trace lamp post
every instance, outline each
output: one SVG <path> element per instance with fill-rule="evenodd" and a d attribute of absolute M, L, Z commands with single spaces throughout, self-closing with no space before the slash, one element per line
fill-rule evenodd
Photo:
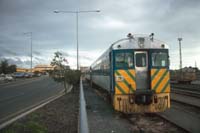
<path fill-rule="evenodd" d="M 30 54 L 31 58 L 31 64 L 30 69 L 32 74 L 32 32 L 27 32 L 23 34 L 28 35 L 30 35 L 31 47 L 31 56 Z"/>
<path fill-rule="evenodd" d="M 183 39 L 182 38 L 178 38 L 179 44 L 179 48 L 180 60 L 180 69 L 182 72 L 182 57 L 181 46 L 181 42 Z"/>
<path fill-rule="evenodd" d="M 76 35 L 77 49 L 77 70 L 79 70 L 79 40 L 78 31 L 79 33 L 78 21 L 79 13 L 90 13 L 94 12 L 92 13 L 96 12 L 100 12 L 100 10 L 93 10 L 79 11 L 63 11 L 55 10 L 54 13 L 69 13 L 76 14 Z"/>

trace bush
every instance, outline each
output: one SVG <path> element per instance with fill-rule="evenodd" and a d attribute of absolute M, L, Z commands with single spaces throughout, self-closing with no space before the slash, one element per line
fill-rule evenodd
<path fill-rule="evenodd" d="M 79 84 L 80 80 L 81 72 L 78 70 L 67 70 L 66 72 L 65 70 L 64 78 L 65 76 L 65 80 L 67 83 L 75 86 Z"/>

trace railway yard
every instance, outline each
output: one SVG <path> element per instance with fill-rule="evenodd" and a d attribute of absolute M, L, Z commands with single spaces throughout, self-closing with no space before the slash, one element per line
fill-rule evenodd
<path fill-rule="evenodd" d="M 88 129 L 90 133 L 121 133 L 144 132 L 144 133 L 148 132 L 157 133 L 164 132 L 169 133 L 167 132 L 185 133 L 189 132 L 194 133 L 199 133 L 200 131 L 199 122 L 200 124 L 200 113 L 199 96 L 200 84 L 171 84 L 171 105 L 170 109 L 168 109 L 161 113 L 137 113 L 127 114 L 119 112 L 113 109 L 109 97 L 108 93 L 95 85 L 91 86 L 89 82 L 83 79 L 83 89 L 85 101 L 86 119 L 83 119 L 82 123 L 88 123 Z M 24 118 L 18 120 L 3 130 L 0 130 L 0 132 L 4 133 L 10 129 L 12 129 L 16 132 L 22 133 L 27 131 L 21 127 L 16 128 L 15 126 L 20 123 L 22 124 L 29 123 L 30 119 L 37 114 L 37 121 L 43 125 L 46 126 L 47 132 L 76 132 L 81 130 L 79 125 L 77 126 L 78 121 L 80 121 L 80 116 L 77 111 L 74 111 L 73 115 L 69 115 L 70 110 L 77 110 L 78 102 L 72 102 L 76 95 L 76 99 L 78 100 L 78 96 L 77 93 L 71 92 L 64 97 L 57 98 L 59 99 L 54 102 L 50 103 L 40 109 L 29 115 Z M 61 125 L 57 124 L 60 119 L 64 120 Z M 69 99 L 66 101 L 72 101 L 70 102 L 65 102 L 66 99 Z M 74 125 L 70 124 L 73 120 L 73 124 Z M 79 113 L 80 113 L 81 109 L 80 108 Z M 57 112 L 55 109 L 56 106 Z"/>
<path fill-rule="evenodd" d="M 195 133 L 200 132 L 200 128 L 199 126 L 200 120 L 199 93 L 200 85 L 191 85 L 175 84 L 171 84 L 172 89 L 171 98 L 171 108 L 162 113 L 140 114 L 142 113 L 136 114 L 128 115 L 114 111 L 111 106 L 108 98 L 106 93 L 102 91 L 96 87 L 91 87 L 88 83 L 84 82 L 83 89 L 84 87 L 86 101 L 87 107 L 86 105 L 87 110 L 88 118 L 89 129 L 91 133 L 94 132 L 123 132 L 157 132 L 155 133 L 162 132 L 193 132 Z"/>
<path fill-rule="evenodd" d="M 200 17 L 200 0 L 184 0 L 180 1 L 170 0 L 165 1 L 157 0 L 153 1 L 139 0 L 118 1 L 114 0 L 105 1 L 99 0 L 90 1 L 72 0 L 54 1 L 24 0 L 14 1 L 0 0 L 0 24 L 0 133 L 200 133 L 200 37 L 200 29 L 199 25 Z"/>

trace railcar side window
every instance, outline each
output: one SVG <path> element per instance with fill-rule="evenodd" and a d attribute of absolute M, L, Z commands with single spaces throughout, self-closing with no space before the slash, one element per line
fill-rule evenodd
<path fill-rule="evenodd" d="M 139 67 L 146 67 L 146 53 L 136 53 L 136 66 Z"/>
<path fill-rule="evenodd" d="M 166 61 L 168 61 L 168 57 L 167 53 L 160 52 L 158 53 L 152 53 L 152 66 L 157 67 L 164 67 L 168 66 L 168 62 Z"/>
<path fill-rule="evenodd" d="M 116 68 L 129 68 L 133 67 L 133 53 L 116 53 L 115 56 L 115 64 Z"/>

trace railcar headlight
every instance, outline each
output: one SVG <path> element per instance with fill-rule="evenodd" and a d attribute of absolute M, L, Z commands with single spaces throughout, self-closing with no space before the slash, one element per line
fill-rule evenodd
<path fill-rule="evenodd" d="M 161 44 L 161 48 L 165 48 L 165 44 Z"/>
<path fill-rule="evenodd" d="M 123 81 L 124 79 L 124 77 L 122 76 L 116 76 L 116 81 L 119 82 Z"/>

